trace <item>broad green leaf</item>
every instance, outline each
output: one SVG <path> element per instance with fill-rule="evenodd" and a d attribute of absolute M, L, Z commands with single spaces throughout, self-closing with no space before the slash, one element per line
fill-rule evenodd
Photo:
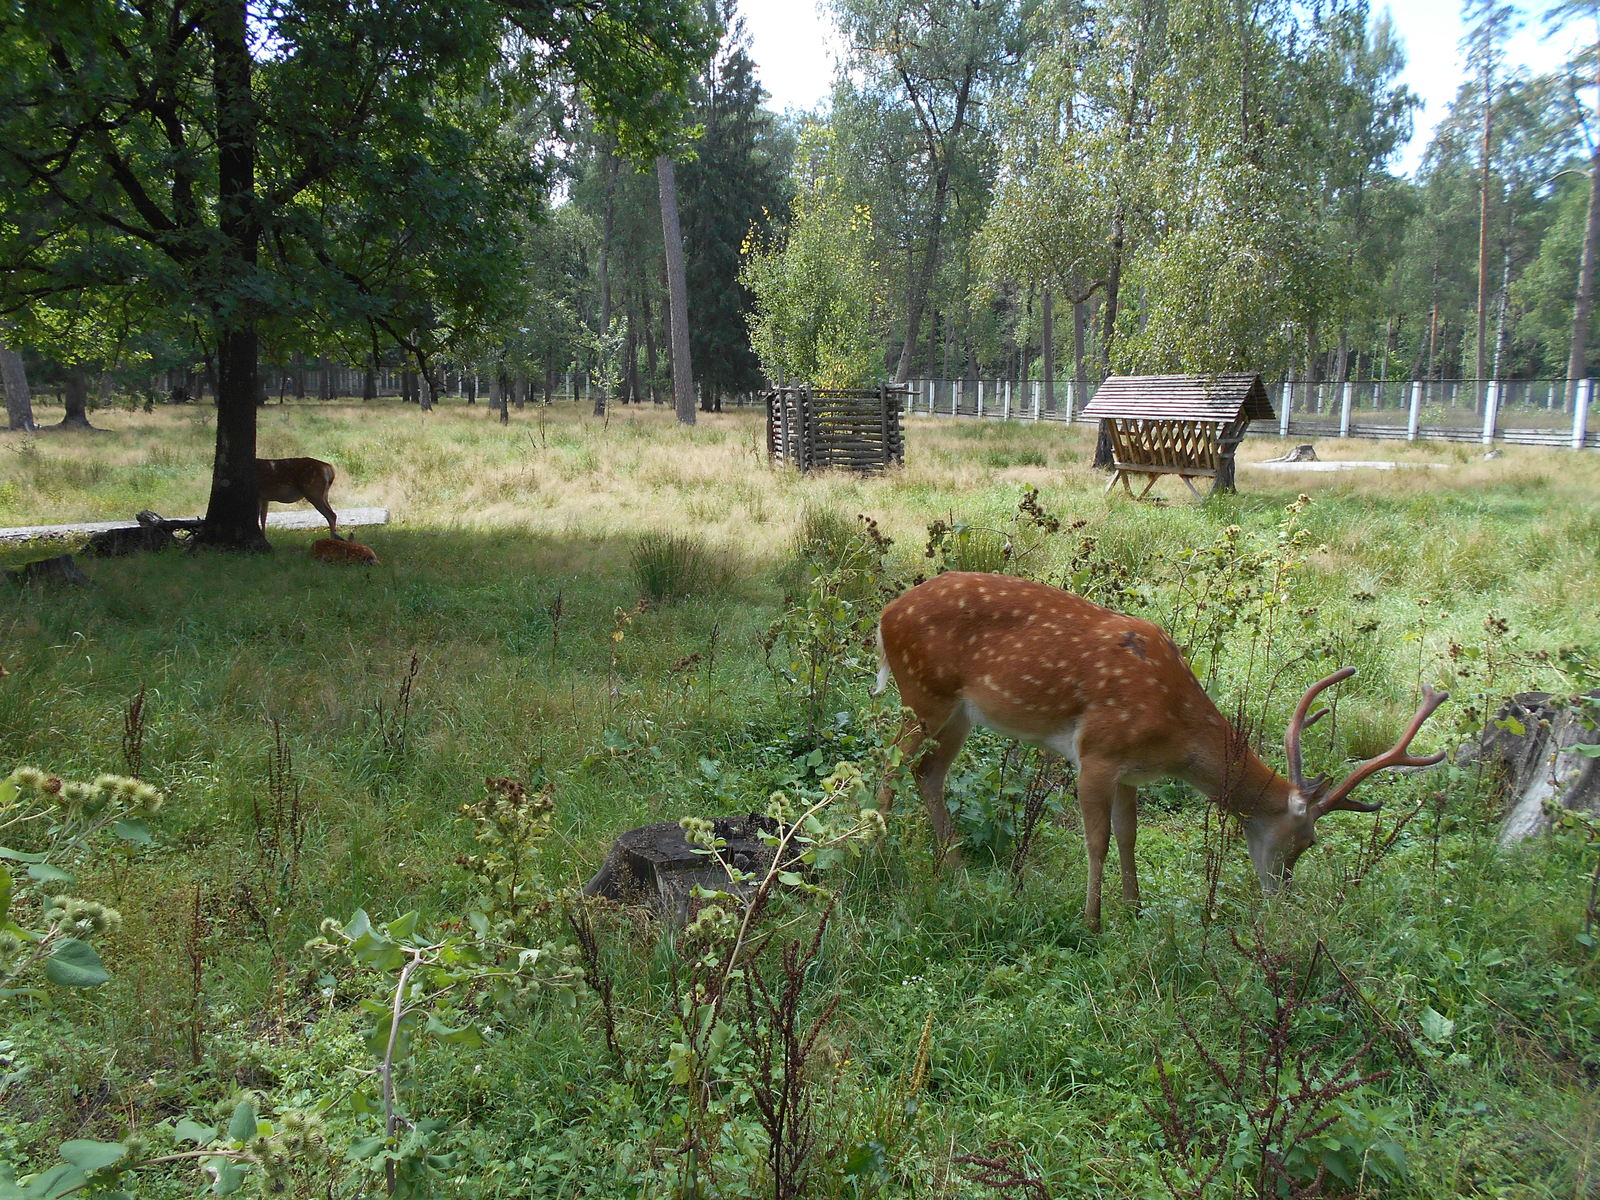
<path fill-rule="evenodd" d="M 257 1134 L 258 1116 L 254 1104 L 249 1101 L 242 1101 L 236 1106 L 228 1126 L 228 1139 L 238 1142 L 247 1142 L 253 1139 Z"/>
<path fill-rule="evenodd" d="M 45 965 L 45 976 L 51 982 L 64 987 L 86 988 L 100 986 L 107 982 L 109 977 L 97 953 L 88 943 L 76 938 L 64 938 L 56 943 Z"/>
<path fill-rule="evenodd" d="M 150 845 L 153 841 L 153 835 L 146 821 L 135 818 L 125 818 L 116 822 L 112 829 L 116 836 L 127 842 L 142 845 Z"/>
<path fill-rule="evenodd" d="M 1527 731 L 1525 724 L 1514 716 L 1509 715 L 1494 722 L 1498 727 L 1508 732 L 1515 737 L 1524 737 Z"/>
<path fill-rule="evenodd" d="M 0 846 L 0 858 L 23 863 L 42 863 L 48 856 L 44 853 L 27 853 Z"/>
<path fill-rule="evenodd" d="M 13 781 L 8 778 L 0 780 L 0 811 L 13 802 L 18 794 L 19 789 Z"/>
<path fill-rule="evenodd" d="M 1455 1030 L 1455 1022 L 1443 1016 L 1430 1006 L 1426 1006 L 1420 1015 L 1420 1025 L 1424 1036 L 1431 1042 L 1441 1043 L 1450 1039 Z"/>
<path fill-rule="evenodd" d="M 446 1025 L 435 1015 L 430 1013 L 426 1025 L 426 1031 L 443 1042 L 467 1045 L 474 1050 L 483 1046 L 483 1037 L 476 1024 L 469 1022 L 461 1027 L 453 1028 Z"/>
<path fill-rule="evenodd" d="M 1600 758 L 1600 744 L 1574 744 L 1570 748 L 1575 752 L 1581 755 L 1592 758 Z"/>
<path fill-rule="evenodd" d="M 41 883 L 60 883 L 70 885 L 75 883 L 75 876 L 68 872 L 45 863 L 36 863 L 27 867 L 27 874 L 35 881 Z"/>
<path fill-rule="evenodd" d="M 364 909 L 357 909 L 350 921 L 341 931 L 342 936 L 354 940 L 371 930 L 371 921 Z"/>
<path fill-rule="evenodd" d="M 231 1159 L 219 1157 L 206 1160 L 204 1169 L 213 1177 L 212 1192 L 218 1195 L 230 1195 L 240 1191 L 248 1177 L 245 1169 Z"/>
<path fill-rule="evenodd" d="M 200 1146 L 208 1145 L 215 1140 L 217 1135 L 215 1127 L 203 1125 L 188 1119 L 180 1119 L 173 1130 L 174 1141 L 179 1143 L 188 1142 Z"/>
<path fill-rule="evenodd" d="M 387 1139 L 382 1136 L 368 1136 L 351 1142 L 346 1151 L 345 1157 L 351 1161 L 364 1161 L 377 1155 L 386 1147 Z"/>
<path fill-rule="evenodd" d="M 24 1187 L 16 1188 L 11 1195 L 29 1200 L 53 1200 L 75 1193 L 87 1182 L 85 1174 L 80 1168 L 67 1164 L 61 1164 L 37 1176 Z M 10 1200 L 1 1191 L 0 1198 Z"/>
<path fill-rule="evenodd" d="M 98 1171 L 114 1164 L 126 1155 L 126 1148 L 122 1143 L 75 1139 L 62 1144 L 58 1151 L 63 1159 L 86 1172 Z"/>
<path fill-rule="evenodd" d="M 388 923 L 386 930 L 390 938 L 402 941 L 411 939 L 414 935 L 421 916 L 417 910 L 413 910 Z"/>

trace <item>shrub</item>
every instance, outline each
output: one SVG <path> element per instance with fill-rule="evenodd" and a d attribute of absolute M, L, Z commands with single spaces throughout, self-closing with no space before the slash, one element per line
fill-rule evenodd
<path fill-rule="evenodd" d="M 642 597 L 653 603 L 660 603 L 706 592 L 714 585 L 716 577 L 714 554 L 704 542 L 693 535 L 655 531 L 639 535 L 629 556 L 635 583 Z"/>

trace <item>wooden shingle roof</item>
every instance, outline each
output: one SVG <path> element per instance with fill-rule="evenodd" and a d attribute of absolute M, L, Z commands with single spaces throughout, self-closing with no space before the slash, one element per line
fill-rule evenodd
<path fill-rule="evenodd" d="M 1242 417 L 1248 421 L 1277 419 L 1260 376 L 1250 372 L 1212 375 L 1114 376 L 1105 380 L 1080 414 L 1085 417 L 1230 422 Z"/>

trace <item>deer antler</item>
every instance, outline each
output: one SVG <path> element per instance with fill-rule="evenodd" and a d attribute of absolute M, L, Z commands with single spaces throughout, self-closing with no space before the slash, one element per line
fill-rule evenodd
<path fill-rule="evenodd" d="M 1307 713 L 1313 701 L 1325 689 L 1356 674 L 1356 668 L 1345 667 L 1325 677 L 1312 685 L 1302 697 L 1288 726 L 1285 737 L 1285 744 L 1290 783 L 1303 795 L 1309 795 L 1327 784 L 1326 776 L 1308 781 L 1304 774 L 1300 745 L 1301 733 L 1331 711 L 1324 707 L 1308 718 Z"/>
<path fill-rule="evenodd" d="M 1424 757 L 1412 756 L 1405 751 L 1424 723 L 1449 696 L 1449 692 L 1440 692 L 1425 684 L 1422 689 L 1422 703 L 1400 740 L 1389 750 L 1360 764 L 1342 783 L 1315 805 L 1318 817 L 1334 810 L 1373 812 L 1381 808 L 1381 802 L 1367 803 L 1348 800 L 1350 793 L 1364 780 L 1378 771 L 1390 767 L 1422 767 L 1437 764 L 1446 757 L 1446 751 Z"/>

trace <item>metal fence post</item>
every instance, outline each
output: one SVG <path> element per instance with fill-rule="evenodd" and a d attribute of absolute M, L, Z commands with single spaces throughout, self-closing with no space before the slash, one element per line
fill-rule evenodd
<path fill-rule="evenodd" d="M 1498 381 L 1490 381 L 1484 395 L 1484 414 L 1480 441 L 1484 444 L 1491 444 L 1494 438 L 1498 417 L 1500 394 Z"/>
<path fill-rule="evenodd" d="M 1353 400 L 1353 383 L 1347 380 L 1343 385 L 1342 392 L 1339 425 L 1339 437 L 1346 438 L 1350 437 L 1351 417 L 1351 412 Z"/>
<path fill-rule="evenodd" d="M 964 387 L 964 381 L 958 380 L 952 384 L 950 416 L 954 417 L 958 414 L 961 402 L 962 394 Z"/>
<path fill-rule="evenodd" d="M 1282 385 L 1279 421 L 1279 436 L 1286 439 L 1289 435 L 1290 427 L 1290 413 L 1292 401 L 1292 383 L 1286 382 Z"/>
<path fill-rule="evenodd" d="M 976 385 L 976 416 L 982 419 L 985 415 L 985 390 L 983 381 L 979 380 Z"/>
<path fill-rule="evenodd" d="M 927 386 L 927 413 L 930 417 L 934 415 L 935 403 L 935 395 L 936 383 L 934 379 L 929 379 Z"/>
<path fill-rule="evenodd" d="M 1007 421 L 1011 420 L 1012 393 L 1012 384 L 1009 379 L 1004 382 L 1003 403 L 1003 410 L 1002 419 Z"/>
<path fill-rule="evenodd" d="M 1412 381 L 1407 426 L 1407 441 L 1413 441 L 1417 439 L 1420 423 L 1423 389 L 1421 381 Z"/>
<path fill-rule="evenodd" d="M 1586 443 L 1588 413 L 1592 399 L 1593 379 L 1586 378 L 1578 382 L 1573 407 L 1572 448 L 1581 450 Z"/>
<path fill-rule="evenodd" d="M 1042 403 L 1041 402 L 1041 393 L 1042 385 L 1041 381 L 1032 381 L 1031 387 L 1032 395 L 1032 418 L 1035 422 L 1040 419 Z"/>
<path fill-rule="evenodd" d="M 1069 425 L 1075 418 L 1075 413 L 1078 399 L 1075 393 L 1075 381 L 1068 380 L 1064 385 L 1066 402 L 1063 411 L 1062 420 Z"/>

